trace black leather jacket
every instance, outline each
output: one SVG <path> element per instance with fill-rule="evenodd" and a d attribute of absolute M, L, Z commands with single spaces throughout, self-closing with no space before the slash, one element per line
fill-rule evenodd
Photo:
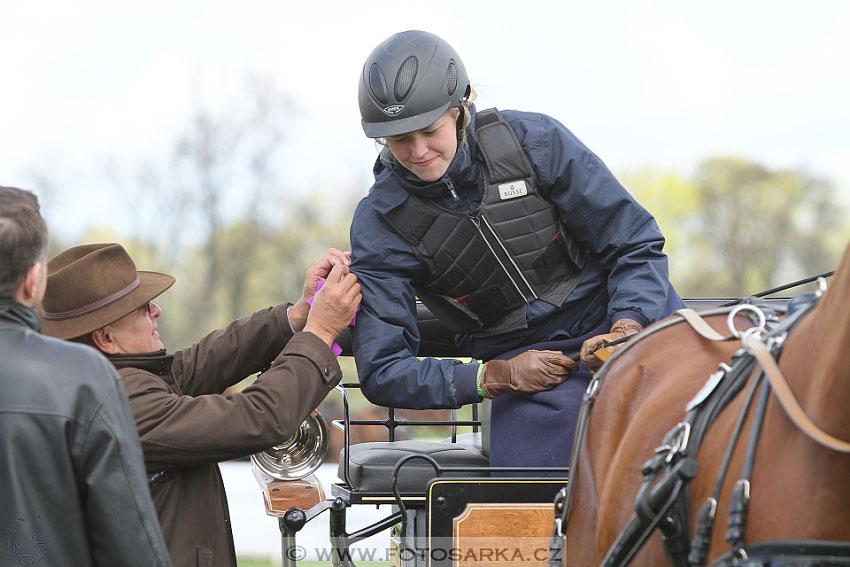
<path fill-rule="evenodd" d="M 137 432 L 119 375 L 104 357 L 88 347 L 40 335 L 36 313 L 16 301 L 0 298 L 0 527 L 9 545 L 0 545 L 0 567 L 36 563 L 54 566 L 171 566 L 150 496 Z"/>

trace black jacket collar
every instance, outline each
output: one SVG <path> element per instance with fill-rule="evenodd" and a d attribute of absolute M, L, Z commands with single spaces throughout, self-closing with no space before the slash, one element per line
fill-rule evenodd
<path fill-rule="evenodd" d="M 147 353 L 106 355 L 116 369 L 129 368 L 136 368 L 157 374 L 167 374 L 170 370 L 173 359 L 173 355 L 167 353 L 165 349 Z"/>
<path fill-rule="evenodd" d="M 28 327 L 37 332 L 41 333 L 41 324 L 39 319 L 35 312 L 30 308 L 16 301 L 9 298 L 0 298 L 0 321 L 7 321 L 19 324 Z"/>

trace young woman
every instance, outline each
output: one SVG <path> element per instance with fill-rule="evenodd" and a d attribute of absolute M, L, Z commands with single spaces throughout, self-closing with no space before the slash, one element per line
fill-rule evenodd
<path fill-rule="evenodd" d="M 451 408 L 493 398 L 490 455 L 492 466 L 566 466 L 580 402 L 592 370 L 603 363 L 593 352 L 603 344 L 633 334 L 684 305 L 669 283 L 663 236 L 652 216 L 630 196 L 609 170 L 574 134 L 553 118 L 539 113 L 488 110 L 476 113 L 469 77 L 458 54 L 443 39 L 421 30 L 397 33 L 380 44 L 365 61 L 359 88 L 359 102 L 364 133 L 384 144 L 374 167 L 375 183 L 356 209 L 351 226 L 352 269 L 358 276 L 364 300 L 352 336 L 363 393 L 373 402 L 396 407 Z M 459 335 L 455 339 L 464 352 L 483 363 L 417 358 L 416 296 Z M 581 350 L 581 366 L 561 354 Z"/>

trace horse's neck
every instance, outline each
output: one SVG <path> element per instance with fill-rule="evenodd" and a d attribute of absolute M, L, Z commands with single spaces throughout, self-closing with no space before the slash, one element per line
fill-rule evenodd
<path fill-rule="evenodd" d="M 850 300 L 850 248 L 849 246 L 826 293 L 813 313 L 808 318 L 807 327 L 819 337 L 818 343 L 810 345 L 813 350 L 812 355 L 818 357 L 812 359 L 813 370 L 836 371 L 846 377 L 850 376 L 847 371 L 850 358 Z M 826 361 L 833 360 L 831 364 L 819 364 L 820 360 Z M 843 361 L 845 365 L 838 367 L 833 365 Z"/>
<path fill-rule="evenodd" d="M 850 441 L 850 420 L 845 419 L 850 407 L 850 300 L 850 247 L 820 303 L 792 329 L 780 359 L 780 365 L 786 373 L 786 377 L 805 406 L 819 424 L 831 430 L 830 432 Z"/>

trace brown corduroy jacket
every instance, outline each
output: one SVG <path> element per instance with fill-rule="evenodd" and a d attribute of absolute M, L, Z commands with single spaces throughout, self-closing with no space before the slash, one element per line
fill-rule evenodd
<path fill-rule="evenodd" d="M 154 505 L 175 567 L 236 566 L 236 561 L 224 486 L 216 463 L 253 454 L 288 439 L 301 423 L 341 379 L 341 370 L 330 348 L 313 333 L 292 334 L 286 315 L 286 304 L 254 313 L 206 336 L 195 345 L 170 355 L 162 351 L 140 355 L 119 355 L 109 357 L 123 379 L 142 444 Z M 238 393 L 221 395 L 226 388 L 267 367 L 254 383 Z"/>

